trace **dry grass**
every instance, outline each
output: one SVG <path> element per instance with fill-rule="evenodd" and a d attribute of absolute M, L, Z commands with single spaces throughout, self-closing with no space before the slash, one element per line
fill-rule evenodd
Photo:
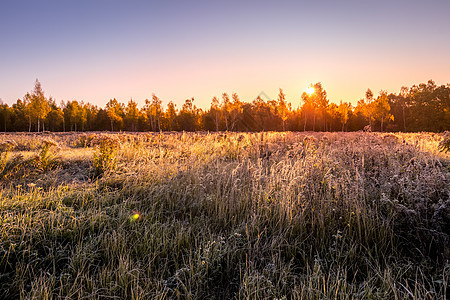
<path fill-rule="evenodd" d="M 51 137 L 60 147 L 50 168 L 43 168 L 35 164 L 23 164 L 20 170 L 2 178 L 0 194 L 0 297 L 42 299 L 73 298 L 104 299 L 274 299 L 445 299 L 449 293 L 447 286 L 450 278 L 450 156 L 438 150 L 443 134 L 318 133 L 221 133 L 116 134 L 113 138 L 121 141 L 105 159 L 115 159 L 115 166 L 97 170 L 93 159 L 101 156 L 101 148 L 95 144 L 95 139 L 104 138 L 104 134 L 97 133 L 91 136 L 78 134 L 53 134 L 49 136 L 19 135 L 0 136 L 0 142 L 13 139 L 17 145 L 8 154 L 9 161 L 21 151 L 31 151 L 28 159 L 42 152 L 43 138 Z"/>

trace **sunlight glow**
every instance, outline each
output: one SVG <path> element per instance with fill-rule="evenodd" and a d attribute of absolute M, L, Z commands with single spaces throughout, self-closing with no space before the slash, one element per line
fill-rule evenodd
<path fill-rule="evenodd" d="M 315 91 L 315 90 L 313 86 L 309 86 L 306 90 L 306 92 L 310 97 Z"/>

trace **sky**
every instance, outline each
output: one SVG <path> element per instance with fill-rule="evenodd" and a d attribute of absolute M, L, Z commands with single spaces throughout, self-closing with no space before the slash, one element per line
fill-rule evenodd
<path fill-rule="evenodd" d="M 262 92 L 275 100 L 279 87 L 283 89 L 295 109 L 301 103 L 300 96 L 310 84 L 321 82 L 331 102 L 348 101 L 355 105 L 370 87 L 376 96 L 380 90 L 397 93 L 403 85 L 408 87 L 433 79 L 438 85 L 450 83 L 450 0 L 416 1 L 412 0 L 268 1 L 173 1 L 58 0 L 52 1 L 0 0 L 0 100 L 11 105 L 32 90 L 36 79 L 40 81 L 47 97 L 52 97 L 58 102 L 75 100 L 88 102 L 103 107 L 112 97 L 125 103 L 132 99 L 142 106 L 146 98 L 151 99 L 153 92 L 166 104 L 171 100 L 180 108 L 186 99 L 195 97 L 194 104 L 202 108 L 209 108 L 212 97 L 236 92 L 243 101 L 251 102 Z"/>

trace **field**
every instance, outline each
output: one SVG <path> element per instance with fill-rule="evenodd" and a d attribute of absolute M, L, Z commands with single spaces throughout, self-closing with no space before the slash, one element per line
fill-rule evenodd
<path fill-rule="evenodd" d="M 437 150 L 444 134 L 320 133 L 269 133 L 220 133 L 62 134 L 6 134 L 1 136 L 0 185 L 0 298 L 60 299 L 352 299 L 444 299 L 449 297 L 450 262 L 450 155 Z"/>

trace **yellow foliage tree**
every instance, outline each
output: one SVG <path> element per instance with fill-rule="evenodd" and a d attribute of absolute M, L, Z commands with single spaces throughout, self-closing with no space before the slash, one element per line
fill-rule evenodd
<path fill-rule="evenodd" d="M 393 121 L 394 120 L 394 116 L 390 113 L 390 109 L 389 100 L 385 91 L 381 91 L 379 97 L 371 104 L 371 108 L 372 114 L 376 120 L 379 120 L 381 124 L 380 128 L 382 133 L 384 127 L 384 123 L 389 121 Z"/>

